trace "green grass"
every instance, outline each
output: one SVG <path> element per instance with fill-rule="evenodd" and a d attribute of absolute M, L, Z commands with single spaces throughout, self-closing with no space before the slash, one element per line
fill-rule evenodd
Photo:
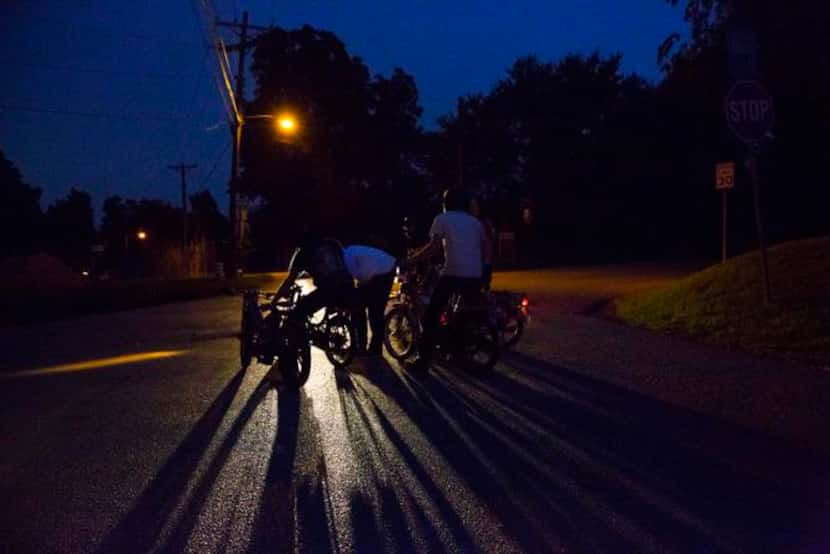
<path fill-rule="evenodd" d="M 232 286 L 228 281 L 215 279 L 153 280 L 98 282 L 75 288 L 50 287 L 46 288 L 8 288 L 0 291 L 0 325 L 11 325 L 36 322 L 90 314 L 132 309 L 168 303 L 200 299 L 227 294 L 247 288 L 273 289 L 279 281 L 275 274 L 251 274 L 240 277 Z"/>
<path fill-rule="evenodd" d="M 746 349 L 760 353 L 784 353 L 819 361 L 830 361 L 830 236 L 779 244 L 768 250 L 772 300 L 767 307 L 763 302 L 758 251 L 752 252 L 708 268 L 657 290 L 621 298 L 616 301 L 616 314 L 625 322 L 657 331 L 677 333 L 718 344 Z"/>

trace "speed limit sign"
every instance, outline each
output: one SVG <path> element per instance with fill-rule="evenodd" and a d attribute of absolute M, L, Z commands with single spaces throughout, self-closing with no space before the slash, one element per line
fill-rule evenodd
<path fill-rule="evenodd" d="M 716 190 L 726 190 L 734 188 L 735 174 L 735 166 L 734 162 L 728 162 L 716 164 L 715 185 Z"/>

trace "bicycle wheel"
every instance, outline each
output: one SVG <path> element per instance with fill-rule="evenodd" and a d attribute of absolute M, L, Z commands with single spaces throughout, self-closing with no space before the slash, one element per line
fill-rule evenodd
<path fill-rule="evenodd" d="M 391 309 L 386 316 L 384 328 L 384 343 L 388 352 L 397 360 L 405 360 L 414 354 L 420 330 L 419 324 L 413 310 L 405 305 L 399 304 Z"/>
<path fill-rule="evenodd" d="M 463 352 L 467 368 L 476 371 L 484 371 L 492 369 L 498 360 L 500 353 L 499 334 L 495 326 L 487 321 L 471 319 L 463 324 L 461 331 L 463 343 Z"/>
<path fill-rule="evenodd" d="M 357 343 L 354 327 L 349 317 L 341 312 L 337 312 L 326 320 L 324 351 L 328 359 L 336 369 L 341 369 L 347 366 L 353 359 L 356 353 Z"/>
<path fill-rule="evenodd" d="M 296 389 L 302 387 L 310 376 L 311 362 L 311 354 L 310 343 L 304 329 L 283 329 L 285 336 L 277 363 L 285 381 L 288 386 Z"/>

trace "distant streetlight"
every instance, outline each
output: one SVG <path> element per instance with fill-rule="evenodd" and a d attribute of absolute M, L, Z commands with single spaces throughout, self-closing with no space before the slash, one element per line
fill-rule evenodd
<path fill-rule="evenodd" d="M 145 231 L 141 230 L 139 230 L 136 235 L 139 240 L 143 241 L 147 239 L 148 237 L 147 233 Z"/>

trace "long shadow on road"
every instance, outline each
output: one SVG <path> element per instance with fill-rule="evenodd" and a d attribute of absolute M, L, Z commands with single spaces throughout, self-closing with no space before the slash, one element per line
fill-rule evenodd
<path fill-rule="evenodd" d="M 272 386 L 264 380 L 257 386 L 237 415 L 210 459 L 205 459 L 206 452 L 240 386 L 245 373 L 241 370 L 229 383 L 160 470 L 132 509 L 106 539 L 99 551 L 134 553 L 155 551 L 166 552 L 186 551 L 217 482 L 243 432 Z M 276 436 L 271 454 L 250 547 L 251 552 L 281 551 L 293 542 L 296 526 L 293 496 L 293 469 L 298 433 L 303 432 L 310 437 L 316 435 L 310 425 L 313 418 L 310 412 L 310 404 L 302 391 L 279 390 Z M 226 531 L 216 547 L 220 551 L 227 551 L 228 529 L 236 523 L 231 519 L 226 522 Z M 205 464 L 205 468 L 194 483 L 193 479 L 199 464 Z M 320 515 L 312 514 L 308 521 L 320 521 Z M 322 540 L 329 540 L 326 532 L 321 534 Z M 167 526 L 173 529 L 161 536 Z"/>
<path fill-rule="evenodd" d="M 196 470 L 200 462 L 238 391 L 245 375 L 243 371 L 239 371 L 228 383 L 161 468 L 129 512 L 104 540 L 99 552 L 114 552 L 135 553 L 151 551 L 158 540 L 164 526 L 178 505 L 192 475 Z"/>
<path fill-rule="evenodd" d="M 804 449 L 732 424 L 676 407 L 523 355 L 512 354 L 494 371 L 480 376 L 440 367 L 423 374 L 410 374 L 382 363 L 365 376 L 336 373 L 337 394 L 349 444 L 358 464 L 355 490 L 332 490 L 312 400 L 303 392 L 279 391 L 277 428 L 247 550 L 337 552 L 344 524 L 355 551 L 470 551 L 498 548 L 527 551 L 640 552 L 823 552 L 830 548 L 830 467 L 828 455 Z M 100 552 L 186 551 L 222 471 L 269 388 L 263 383 L 251 394 L 208 461 L 203 458 L 241 384 L 242 372 L 231 380 L 151 482 L 134 507 L 105 540 Z M 487 510 L 508 542 L 490 546 L 477 535 L 482 525 L 460 501 L 462 488 Z M 332 497 L 346 494 L 348 511 L 335 513 Z M 440 458 L 463 485 L 460 489 L 434 462 Z M 221 540 L 218 549 L 233 548 Z M 193 481 L 201 462 L 205 468 Z"/>
<path fill-rule="evenodd" d="M 494 514 L 521 550 L 634 551 L 712 552 L 719 551 L 820 551 L 827 547 L 830 506 L 827 499 L 830 472 L 827 455 L 797 447 L 728 423 L 672 406 L 521 355 L 513 355 L 495 372 L 478 376 L 440 369 L 418 376 L 389 370 L 372 374 L 372 381 L 393 399 Z M 371 403 L 386 436 L 423 482 L 430 477 L 420 469 L 381 404 Z M 466 544 L 464 523 L 444 507 L 444 522 L 460 544 Z"/>
<path fill-rule="evenodd" d="M 285 390 L 280 393 L 277 433 L 275 437 L 248 552 L 289 552 L 306 551 L 317 552 L 332 551 L 335 538 L 330 528 L 330 509 L 327 499 L 327 484 L 325 464 L 320 449 L 319 428 L 313 413 L 313 406 L 310 398 L 302 391 Z M 313 460 L 309 467 L 299 469 L 302 460 Z"/>
<path fill-rule="evenodd" d="M 399 475 L 383 478 L 394 469 L 400 460 L 435 507 L 444 527 L 451 536 L 450 544 L 465 551 L 472 550 L 474 543 L 462 519 L 442 492 L 436 481 L 401 434 L 394 427 L 383 412 L 356 380 L 345 374 L 339 372 L 336 376 L 342 412 L 347 426 L 349 441 L 366 461 L 364 468 L 364 481 L 369 481 L 363 490 L 355 492 L 352 497 L 352 526 L 356 549 L 361 552 L 391 550 L 399 552 L 417 551 L 413 530 L 417 533 L 420 549 L 432 552 L 449 550 L 420 504 L 402 483 Z M 388 454 L 390 445 L 395 455 Z M 388 366 L 380 371 L 389 371 Z"/>

